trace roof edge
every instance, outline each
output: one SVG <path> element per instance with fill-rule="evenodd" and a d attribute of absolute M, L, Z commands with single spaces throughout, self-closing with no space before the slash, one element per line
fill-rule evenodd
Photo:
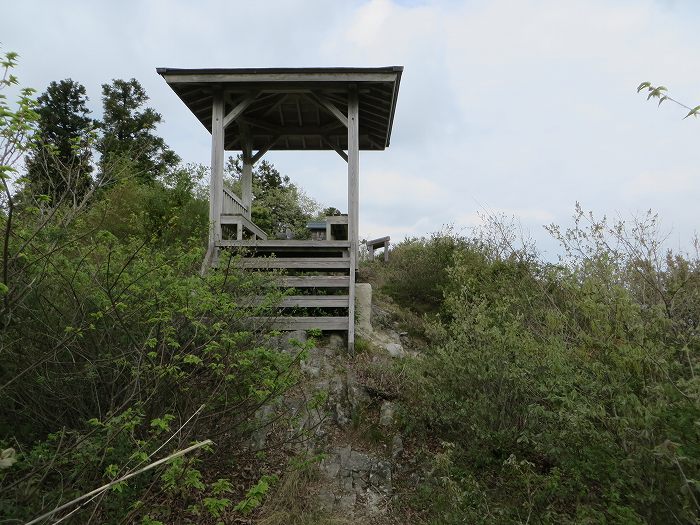
<path fill-rule="evenodd" d="M 156 72 L 162 76 L 168 74 L 188 75 L 227 74 L 278 74 L 293 73 L 297 74 L 312 73 L 370 73 L 399 73 L 403 72 L 403 66 L 385 66 L 381 67 L 281 67 L 259 68 L 182 68 L 156 67 Z"/>

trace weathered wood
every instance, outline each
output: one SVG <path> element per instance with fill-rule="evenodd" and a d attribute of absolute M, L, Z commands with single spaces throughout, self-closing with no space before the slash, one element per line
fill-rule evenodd
<path fill-rule="evenodd" d="M 223 190 L 224 152 L 224 129 L 223 124 L 224 102 L 222 90 L 219 90 L 213 94 L 212 117 L 212 136 L 211 159 L 210 190 L 210 213 L 209 217 L 210 223 L 210 246 L 213 246 L 221 240 L 221 230 L 220 217 L 222 212 Z"/>
<path fill-rule="evenodd" d="M 304 240 L 245 240 L 240 242 L 229 240 L 222 240 L 217 244 L 222 247 L 235 247 L 258 248 L 273 248 L 281 250 L 287 249 L 306 248 L 312 249 L 315 248 L 325 249 L 330 248 L 347 249 L 350 245 L 349 241 L 326 241 Z"/>
<path fill-rule="evenodd" d="M 342 158 L 347 162 L 348 162 L 348 155 L 343 149 L 336 145 L 331 142 L 327 137 L 323 136 L 321 136 L 321 138 L 322 142 L 329 146 L 331 148 Z"/>
<path fill-rule="evenodd" d="M 377 248 L 384 246 L 386 242 L 390 241 L 390 236 L 387 236 L 383 237 L 371 240 L 366 240 L 365 243 L 368 247 L 371 246 Z"/>
<path fill-rule="evenodd" d="M 286 92 L 279 96 L 278 100 L 272 105 L 263 113 L 263 117 L 267 116 L 278 110 L 278 108 L 290 97 L 290 93 Z"/>
<path fill-rule="evenodd" d="M 207 74 L 166 73 L 162 75 L 168 83 L 247 83 L 290 82 L 391 82 L 396 80 L 396 73 L 274 73 L 270 74 L 258 73 L 243 74 L 239 73 L 227 74 L 205 73 Z"/>
<path fill-rule="evenodd" d="M 242 226 L 244 228 L 255 235 L 258 239 L 267 240 L 267 234 L 245 216 L 234 214 L 228 215 L 223 213 L 220 218 L 221 224 L 229 224 Z M 220 241 L 217 246 L 225 246 L 226 241 Z M 236 242 L 247 242 L 242 240 L 240 235 L 239 238 Z M 238 231 L 242 231 L 241 227 Z"/>
<path fill-rule="evenodd" d="M 355 308 L 355 282 L 358 252 L 359 200 L 359 105 L 357 89 L 357 85 L 350 85 L 348 96 L 348 224 L 348 239 L 350 243 L 350 268 L 348 326 L 348 350 L 351 356 L 354 352 L 354 346 L 355 328 L 354 324 Z"/>
<path fill-rule="evenodd" d="M 295 295 L 293 296 L 285 296 L 279 302 L 271 301 L 269 297 L 263 296 L 258 296 L 247 298 L 240 299 L 240 305 L 250 307 L 268 304 L 273 307 L 282 308 L 307 307 L 324 308 L 347 308 L 349 303 L 349 295 Z"/>
<path fill-rule="evenodd" d="M 262 326 L 283 331 L 306 330 L 314 329 L 329 330 L 345 330 L 348 325 L 348 317 L 255 317 L 251 317 L 246 320 L 257 326 Z"/>
<path fill-rule="evenodd" d="M 332 226 L 340 224 L 344 225 L 348 224 L 348 215 L 343 215 L 339 216 L 325 216 L 326 228 L 326 240 L 332 240 Z"/>
<path fill-rule="evenodd" d="M 233 122 L 242 115 L 242 114 L 255 100 L 257 95 L 250 95 L 245 98 L 232 109 L 223 119 L 223 128 L 225 129 Z"/>
<path fill-rule="evenodd" d="M 292 288 L 347 288 L 350 280 L 349 276 L 283 276 L 274 280 L 273 284 L 281 287 Z"/>
<path fill-rule="evenodd" d="M 241 199 L 246 210 L 246 218 L 251 219 L 252 197 L 252 170 L 253 166 L 252 155 L 252 150 L 250 134 L 247 124 L 241 122 L 240 126 L 243 145 L 242 165 L 241 174 Z"/>
<path fill-rule="evenodd" d="M 308 98 L 318 105 L 321 108 L 336 118 L 346 127 L 348 126 L 348 119 L 336 105 L 320 93 L 314 93 Z"/>
<path fill-rule="evenodd" d="M 261 159 L 274 145 L 281 137 L 278 135 L 272 138 L 268 143 L 268 144 L 257 151 L 256 154 L 251 157 L 251 163 L 253 165 Z"/>
<path fill-rule="evenodd" d="M 366 240 L 364 241 L 368 249 L 369 256 L 370 260 L 374 260 L 375 255 L 374 253 L 376 249 L 383 247 L 384 249 L 384 255 L 383 253 L 384 262 L 388 262 L 389 254 L 389 249 L 390 237 L 388 236 L 383 237 L 371 240 Z"/>
<path fill-rule="evenodd" d="M 238 267 L 249 269 L 344 269 L 348 269 L 350 265 L 350 260 L 346 258 L 324 257 L 305 257 L 301 258 L 295 257 L 249 257 L 240 259 L 237 263 Z"/>
<path fill-rule="evenodd" d="M 338 133 L 345 133 L 341 123 L 334 121 L 324 125 L 320 126 L 312 124 L 300 127 L 295 123 L 285 123 L 281 126 L 254 118 L 248 116 L 239 120 L 247 123 L 252 127 L 263 129 L 273 134 L 283 136 L 298 136 L 302 135 L 311 136 L 323 136 L 327 135 L 331 132 L 338 131 Z"/>
<path fill-rule="evenodd" d="M 222 214 L 236 215 L 240 215 L 247 216 L 247 211 L 241 200 L 232 192 L 225 187 L 223 187 L 223 195 Z"/>

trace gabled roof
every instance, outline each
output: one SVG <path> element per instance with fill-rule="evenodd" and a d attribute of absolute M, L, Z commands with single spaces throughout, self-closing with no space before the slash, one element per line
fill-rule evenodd
<path fill-rule="evenodd" d="M 359 99 L 359 120 L 360 150 L 384 150 L 389 144 L 399 87 L 403 66 L 374 68 L 289 68 L 235 69 L 189 69 L 157 68 L 158 72 L 205 127 L 211 132 L 213 93 L 219 89 L 224 93 L 225 115 L 242 102 L 254 98 L 239 117 L 226 129 L 224 142 L 226 150 L 241 150 L 241 128 L 245 129 L 251 139 L 253 149 L 292 150 L 314 150 L 347 149 L 347 130 L 334 113 L 333 108 L 347 116 L 347 97 L 351 85 L 357 86 Z"/>

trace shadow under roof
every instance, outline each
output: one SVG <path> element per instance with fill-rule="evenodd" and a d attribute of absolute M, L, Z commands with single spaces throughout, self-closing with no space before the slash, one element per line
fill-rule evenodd
<path fill-rule="evenodd" d="M 318 150 L 347 149 L 347 129 L 328 107 L 328 103 L 346 116 L 348 93 L 353 85 L 357 86 L 359 101 L 359 144 L 361 150 L 382 150 L 389 146 L 400 81 L 403 66 L 373 68 L 293 68 L 193 69 L 158 68 L 158 72 L 204 126 L 211 133 L 213 94 L 220 90 L 224 93 L 225 115 L 251 95 L 257 97 L 226 130 L 224 142 L 225 150 L 241 150 L 241 128 L 246 128 L 254 149 L 289 150 Z"/>

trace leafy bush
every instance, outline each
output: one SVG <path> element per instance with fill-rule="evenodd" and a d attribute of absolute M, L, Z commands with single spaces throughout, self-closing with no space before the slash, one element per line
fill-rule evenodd
<path fill-rule="evenodd" d="M 413 389 L 407 395 L 413 409 L 411 421 L 445 444 L 432 452 L 433 475 L 424 483 L 414 504 L 426 508 L 433 523 L 505 523 L 531 521 L 550 523 L 651 522 L 695 522 L 699 515 L 697 479 L 700 471 L 698 380 L 694 376 L 700 344 L 697 319 L 700 276 L 698 261 L 676 256 L 641 259 L 639 250 L 613 250 L 610 242 L 603 242 L 602 231 L 629 239 L 622 229 L 595 222 L 588 231 L 579 226 L 560 238 L 571 249 L 573 239 L 596 240 L 565 265 L 541 264 L 516 252 L 507 257 L 497 256 L 486 246 L 480 253 L 473 244 L 456 252 L 444 286 L 446 319 L 440 340 L 423 360 L 413 362 Z M 631 240 L 628 247 L 641 245 Z"/>
<path fill-rule="evenodd" d="M 203 250 L 182 245 L 164 249 L 148 241 L 120 241 L 109 232 L 98 232 L 52 253 L 47 266 L 37 263 L 45 256 L 55 232 L 47 227 L 36 236 L 32 247 L 13 270 L 15 289 L 26 290 L 6 314 L 6 328 L 2 335 L 3 365 L 0 381 L 3 403 L 0 424 L 2 447 L 18 447 L 18 463 L 0 475 L 7 517 L 26 519 L 74 494 L 100 486 L 104 470 L 115 464 L 121 472 L 135 454 L 152 453 L 165 439 L 164 431 L 179 428 L 193 413 L 198 415 L 161 454 L 192 439 L 215 438 L 225 433 L 230 444 L 244 441 L 249 434 L 249 422 L 260 405 L 272 401 L 295 382 L 294 357 L 264 346 L 260 334 L 249 331 L 243 320 L 256 312 L 240 307 L 238 297 L 259 293 L 260 281 L 250 274 L 228 270 L 201 277 L 197 273 Z M 137 489 L 148 486 L 139 481 L 120 497 L 127 505 L 143 498 Z M 101 521 L 108 522 L 111 509 L 126 507 L 105 505 Z M 111 429 L 104 432 L 90 431 L 89 420 L 99 429 Z M 131 422 L 126 426 L 115 423 L 126 418 Z M 151 488 L 150 500 L 158 499 Z M 121 500 L 111 495 L 106 501 Z"/>
<path fill-rule="evenodd" d="M 226 479 L 215 476 L 220 459 L 206 456 L 204 446 L 143 473 L 139 469 L 207 439 L 221 439 L 216 451 L 230 461 L 242 454 L 252 434 L 261 424 L 255 417 L 260 408 L 275 401 L 297 381 L 297 362 L 304 354 L 283 353 L 270 346 L 265 332 L 252 329 L 246 318 L 265 313 L 264 307 L 242 306 L 241 297 L 279 294 L 253 273 L 238 271 L 224 255 L 220 269 L 202 277 L 199 273 L 207 227 L 206 202 L 198 190 L 196 169 L 169 170 L 141 185 L 129 157 L 115 155 L 101 165 L 103 174 L 80 199 L 32 194 L 17 175 L 17 164 L 31 143 L 36 117 L 31 90 L 23 90 L 16 111 L 0 98 L 0 176 L 4 192 L 0 201 L 0 226 L 3 236 L 0 272 L 0 521 L 27 521 L 54 510 L 52 519 L 77 523 L 162 523 L 181 516 L 197 521 L 218 519 L 226 512 L 233 512 L 234 498 L 245 495 Z M 55 512 L 62 505 L 109 482 L 109 489 Z M 14 63 L 14 54 L 0 64 L 7 72 Z M 282 407 L 274 416 L 283 421 Z M 139 472 L 127 481 L 122 476 Z"/>
<path fill-rule="evenodd" d="M 407 239 L 399 243 L 392 249 L 388 265 L 377 261 L 374 265 L 376 271 L 380 273 L 378 277 L 384 291 L 401 305 L 408 307 L 420 313 L 439 310 L 442 304 L 444 290 L 449 281 L 448 269 L 452 266 L 454 254 L 461 249 L 466 249 L 468 244 L 467 240 L 454 235 L 450 230 L 429 237 Z"/>

